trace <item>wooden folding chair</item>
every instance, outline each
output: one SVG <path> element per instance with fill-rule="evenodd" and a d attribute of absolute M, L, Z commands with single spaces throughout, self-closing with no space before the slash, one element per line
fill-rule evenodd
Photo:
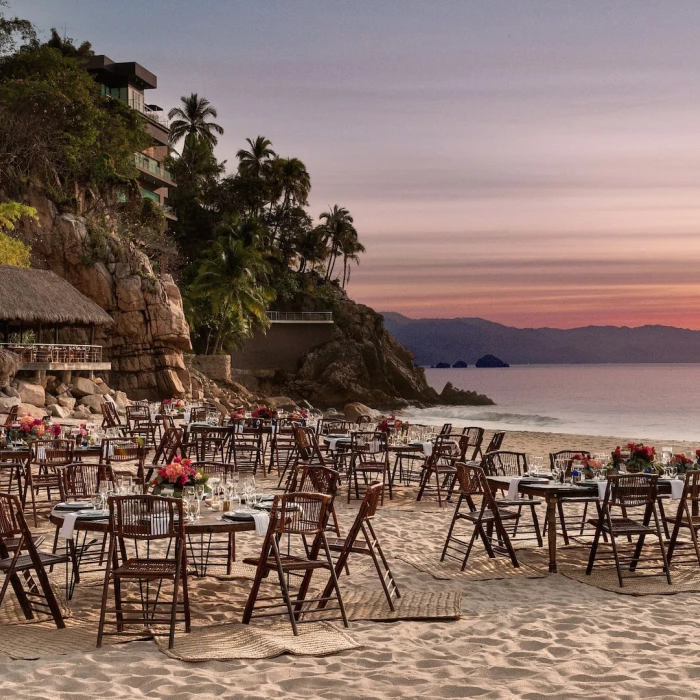
<path fill-rule="evenodd" d="M 298 624 L 323 620 L 338 619 L 338 615 L 327 615 L 337 610 L 346 628 L 348 623 L 325 531 L 332 496 L 313 493 L 291 493 L 275 496 L 270 514 L 270 522 L 259 558 L 247 558 L 243 562 L 257 567 L 255 579 L 248 598 L 242 620 L 243 624 L 249 624 L 256 610 L 263 610 L 255 616 L 264 617 L 288 615 L 294 634 L 299 635 Z M 312 575 L 315 570 L 327 571 L 330 579 L 331 594 L 313 598 L 307 598 Z M 259 593 L 262 582 L 272 571 L 277 571 L 281 595 L 260 597 Z M 288 574 L 301 573 L 302 577 L 298 591 L 293 597 L 288 584 Z M 288 538 L 283 552 L 280 546 L 281 538 Z M 333 607 L 328 607 L 329 602 L 338 603 Z M 291 547 L 297 545 L 296 553 Z"/>
<path fill-rule="evenodd" d="M 8 589 L 11 585 L 26 619 L 34 619 L 36 612 L 50 614 L 58 628 L 64 628 L 65 624 L 60 605 L 51 586 L 45 567 L 63 563 L 68 567 L 71 561 L 68 555 L 40 553 L 25 518 L 19 497 L 8 494 L 0 493 L 0 570 L 5 576 L 0 593 L 0 606 Z"/>
<path fill-rule="evenodd" d="M 335 575 L 339 578 L 351 554 L 360 554 L 371 557 L 389 606 L 390 610 L 394 611 L 393 597 L 400 598 L 400 592 L 372 524 L 382 491 L 383 486 L 382 482 L 375 482 L 368 487 L 356 518 L 345 539 L 339 538 L 328 538 L 328 544 L 331 552 L 339 553 L 335 566 Z M 332 592 L 332 582 L 330 579 L 321 597 L 328 598 Z M 361 535 L 365 542 L 359 539 Z"/>
<path fill-rule="evenodd" d="M 640 569 L 639 564 L 645 539 L 650 535 L 657 538 L 662 562 L 662 573 L 656 575 L 665 575 L 669 586 L 672 582 L 669 565 L 657 510 L 657 490 L 658 474 L 609 474 L 607 480 L 606 494 L 599 508 L 599 517 L 587 521 L 596 528 L 586 573 L 590 576 L 597 557 L 601 534 L 609 535 L 612 552 L 612 558 L 615 564 L 619 585 L 623 588 L 622 562 L 629 565 L 629 571 L 634 572 Z M 617 542 L 618 537 L 630 538 L 637 535 L 637 544 L 631 556 L 623 556 Z M 641 521 L 628 517 L 630 509 L 644 509 Z M 613 508 L 621 508 L 622 516 L 613 515 Z"/>
<path fill-rule="evenodd" d="M 173 647 L 177 621 L 184 621 L 186 633 L 190 631 L 190 611 L 187 580 L 187 563 L 185 545 L 185 524 L 182 500 L 146 495 L 109 497 L 108 501 L 110 511 L 109 544 L 98 630 L 97 647 L 101 647 L 104 635 L 129 634 L 124 629 L 126 625 L 137 625 L 143 628 L 165 623 L 169 624 L 169 648 Z M 138 582 L 139 598 L 130 602 L 123 597 L 122 583 Z M 165 555 L 151 556 L 151 544 L 168 540 L 168 546 Z M 160 600 L 163 581 L 171 581 L 173 585 L 172 601 Z M 107 608 L 110 584 L 114 593 L 114 608 Z M 133 545 L 134 556 L 125 556 L 128 542 Z M 139 603 L 140 611 L 125 608 L 125 604 Z M 116 625 L 116 632 L 104 632 L 105 625 Z M 115 619 L 107 621 L 107 614 L 114 615 Z M 151 584 L 159 582 L 154 592 Z M 178 600 L 181 588 L 182 601 Z"/>
<path fill-rule="evenodd" d="M 489 557 L 494 558 L 498 555 L 508 557 L 515 568 L 519 568 L 519 563 L 504 522 L 519 518 L 517 513 L 500 508 L 488 484 L 485 472 L 481 467 L 457 462 L 455 466 L 459 488 L 459 496 L 441 556 L 441 561 L 448 557 L 461 561 L 461 571 L 465 569 L 476 538 L 480 538 Z M 454 536 L 455 527 L 459 521 L 465 521 L 472 525 L 473 529 L 469 542 Z M 476 498 L 481 499 L 478 504 Z"/>

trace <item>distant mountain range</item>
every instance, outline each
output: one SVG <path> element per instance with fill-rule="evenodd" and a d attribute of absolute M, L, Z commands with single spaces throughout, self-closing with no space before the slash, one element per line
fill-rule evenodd
<path fill-rule="evenodd" d="M 652 325 L 635 328 L 608 326 L 592 326 L 570 329 L 539 328 L 525 329 L 510 327 L 478 318 L 432 319 L 412 319 L 395 312 L 382 312 L 386 327 L 396 339 L 416 355 L 416 365 L 432 365 L 442 362 L 454 363 L 462 359 L 472 366 L 482 355 L 491 354 L 510 364 L 576 364 L 599 363 L 700 363 L 700 332 L 666 326 Z"/>

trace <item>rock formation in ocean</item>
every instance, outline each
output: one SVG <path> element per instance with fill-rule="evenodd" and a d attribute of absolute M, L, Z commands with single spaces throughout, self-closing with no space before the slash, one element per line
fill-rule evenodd
<path fill-rule="evenodd" d="M 475 367 L 480 368 L 500 368 L 509 367 L 509 364 L 505 362 L 491 354 L 487 354 L 478 359 L 475 364 Z"/>
<path fill-rule="evenodd" d="M 32 266 L 53 271 L 68 281 L 109 313 L 115 322 L 111 327 L 97 330 L 96 342 L 104 346 L 106 358 L 112 361 L 110 383 L 113 388 L 125 391 L 133 398 L 181 397 L 190 392 L 190 378 L 184 362 L 183 353 L 191 348 L 189 329 L 185 319 L 180 291 L 170 275 L 156 276 L 146 255 L 117 235 L 114 229 L 102 228 L 97 235 L 84 217 L 59 212 L 52 201 L 30 188 L 26 202 L 37 209 L 38 221 L 23 224 L 19 232 L 23 241 L 32 246 Z M 87 342 L 86 333 L 75 330 L 73 341 Z"/>

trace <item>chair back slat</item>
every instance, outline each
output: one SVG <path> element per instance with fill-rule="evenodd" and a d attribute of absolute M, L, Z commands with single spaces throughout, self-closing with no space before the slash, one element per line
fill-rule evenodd
<path fill-rule="evenodd" d="M 21 534 L 26 525 L 22 513 L 21 503 L 19 499 L 13 495 L 0 493 L 0 539 L 11 538 Z"/>
<path fill-rule="evenodd" d="M 139 540 L 147 540 L 170 539 L 184 536 L 184 517 L 182 500 L 149 495 L 130 495 L 128 496 L 111 496 L 108 501 L 110 512 L 110 533 L 119 538 Z"/>
<path fill-rule="evenodd" d="M 637 474 L 612 474 L 608 476 L 608 486 L 606 492 L 606 499 L 610 505 L 628 508 L 647 506 L 656 502 L 658 475 L 639 473 Z"/>
<path fill-rule="evenodd" d="M 521 476 L 528 471 L 527 459 L 525 453 L 510 451 L 494 451 L 486 453 L 485 457 L 487 474 L 494 476 Z"/>
<path fill-rule="evenodd" d="M 275 496 L 270 514 L 271 526 L 277 535 L 292 534 L 303 535 L 307 537 L 316 536 L 324 532 L 330 512 L 332 496 L 315 493 L 291 493 Z"/>

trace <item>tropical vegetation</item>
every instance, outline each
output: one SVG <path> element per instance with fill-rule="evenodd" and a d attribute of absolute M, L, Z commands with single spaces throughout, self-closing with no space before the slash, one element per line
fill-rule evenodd
<path fill-rule="evenodd" d="M 146 253 L 158 271 L 173 273 L 182 291 L 196 351 L 218 354 L 239 346 L 253 333 L 268 326 L 267 308 L 325 308 L 349 282 L 353 265 L 358 263 L 364 249 L 349 210 L 339 205 L 330 206 L 315 220 L 309 212 L 311 179 L 306 165 L 298 157 L 281 155 L 265 135 L 241 139 L 234 163 L 219 160 L 215 151 L 224 132 L 216 107 L 198 92 L 183 96 L 180 104 L 169 111 L 171 156 L 168 166 L 177 187 L 170 190 L 169 201 L 178 220 L 167 225 L 160 209 L 140 196 L 134 155 L 151 145 L 142 115 L 122 101 L 105 96 L 85 67 L 93 52 L 90 42 L 76 43 L 52 30 L 49 40 L 41 43 L 29 21 L 5 16 L 6 0 L 0 0 L 0 189 L 5 197 L 19 200 L 35 187 L 55 202 L 60 211 L 86 216 L 96 241 L 111 229 Z M 0 242 L 0 255 L 22 265 L 28 261 L 28 251 L 14 247 L 9 226 Z"/>

